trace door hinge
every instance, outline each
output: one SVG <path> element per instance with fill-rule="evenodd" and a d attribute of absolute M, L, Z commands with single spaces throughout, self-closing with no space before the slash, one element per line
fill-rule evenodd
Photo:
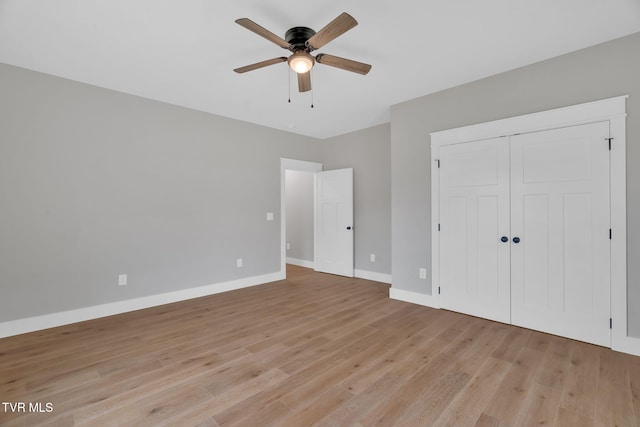
<path fill-rule="evenodd" d="M 611 150 L 612 145 L 611 143 L 614 138 L 610 137 L 604 139 L 608 141 L 608 148 L 610 152 Z"/>
<path fill-rule="evenodd" d="M 438 293 L 440 296 L 441 290 L 440 285 L 438 288 Z"/>
<path fill-rule="evenodd" d="M 612 329 L 612 317 L 611 319 L 610 317 L 609 322 L 610 329 Z"/>
<path fill-rule="evenodd" d="M 439 222 L 438 227 L 438 231 L 441 231 L 441 226 Z"/>
<path fill-rule="evenodd" d="M 609 238 L 611 241 L 612 237 L 612 229 L 609 229 Z"/>
<path fill-rule="evenodd" d="M 441 160 L 437 159 L 435 160 L 437 164 L 437 168 L 440 168 L 440 161 Z"/>

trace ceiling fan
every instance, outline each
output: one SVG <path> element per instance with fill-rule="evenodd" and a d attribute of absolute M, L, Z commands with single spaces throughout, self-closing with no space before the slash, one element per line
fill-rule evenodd
<path fill-rule="evenodd" d="M 279 57 L 271 59 L 234 69 L 238 73 L 243 73 L 268 66 L 287 61 L 291 69 L 297 73 L 299 92 L 305 92 L 311 90 L 311 80 L 310 71 L 316 62 L 349 71 L 365 75 L 370 71 L 371 65 L 331 55 L 320 53 L 314 57 L 309 53 L 322 47 L 358 24 L 354 18 L 346 13 L 342 13 L 318 32 L 306 27 L 293 27 L 286 32 L 284 39 L 247 18 L 236 19 L 236 23 L 283 48 L 290 50 L 292 54 L 287 57 Z"/>

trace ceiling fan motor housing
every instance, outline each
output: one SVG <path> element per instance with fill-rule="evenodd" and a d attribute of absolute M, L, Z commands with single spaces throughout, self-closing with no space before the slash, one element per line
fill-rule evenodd
<path fill-rule="evenodd" d="M 286 32 L 285 36 L 285 40 L 293 46 L 293 51 L 305 50 L 307 49 L 306 42 L 308 40 L 317 33 L 315 31 L 307 27 L 293 27 Z"/>

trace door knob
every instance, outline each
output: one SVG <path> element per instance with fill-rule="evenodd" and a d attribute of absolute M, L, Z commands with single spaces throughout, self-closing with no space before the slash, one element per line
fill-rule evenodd
<path fill-rule="evenodd" d="M 502 236 L 500 240 L 504 243 L 504 242 L 508 242 L 508 240 L 509 240 L 507 236 Z"/>
<path fill-rule="evenodd" d="M 513 240 L 513 242 L 517 244 L 518 243 L 520 242 L 520 238 L 518 237 L 514 237 Z"/>
<path fill-rule="evenodd" d="M 347 230 L 351 230 L 352 227 L 351 226 L 347 226 L 346 228 Z"/>

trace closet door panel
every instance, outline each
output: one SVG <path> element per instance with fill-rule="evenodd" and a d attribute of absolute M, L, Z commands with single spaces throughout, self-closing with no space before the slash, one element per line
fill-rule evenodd
<path fill-rule="evenodd" d="M 606 346 L 610 345 L 609 319 L 610 315 L 609 158 L 607 139 L 609 132 L 607 122 L 511 136 L 511 234 L 520 239 L 519 243 L 511 242 L 511 259 L 512 323 L 518 325 Z"/>
<path fill-rule="evenodd" d="M 497 238 L 500 234 L 500 227 L 498 223 L 500 205 L 500 201 L 497 195 L 483 196 L 478 198 L 478 224 L 483 225 L 478 230 L 478 293 L 492 300 L 498 300 L 501 292 L 498 285 L 501 279 L 501 275 L 499 269 L 506 260 L 500 260 L 500 246 L 496 244 Z"/>
<path fill-rule="evenodd" d="M 508 323 L 510 319 L 509 263 L 509 243 L 500 241 L 501 236 L 509 236 L 509 149 L 507 137 L 488 140 L 440 147 L 440 268 L 441 306 L 452 310 Z"/>
<path fill-rule="evenodd" d="M 522 202 L 523 220 L 522 229 L 527 238 L 522 241 L 522 252 L 528 255 L 522 258 L 521 263 L 515 264 L 513 274 L 523 275 L 523 289 L 521 293 L 515 294 L 520 296 L 520 303 L 541 307 L 545 307 L 549 305 L 550 277 L 549 273 L 550 267 L 550 255 L 553 251 L 549 244 L 550 227 L 549 220 L 549 199 L 547 195 L 535 194 L 524 196 Z"/>

